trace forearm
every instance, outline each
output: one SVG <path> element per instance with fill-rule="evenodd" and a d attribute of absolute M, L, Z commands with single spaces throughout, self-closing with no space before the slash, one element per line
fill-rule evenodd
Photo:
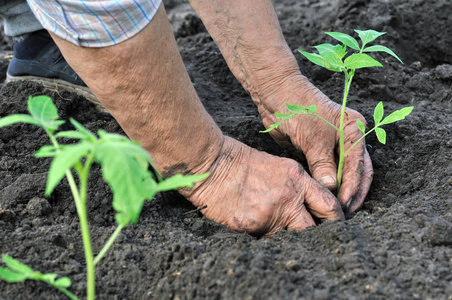
<path fill-rule="evenodd" d="M 88 48 L 78 47 L 54 36 L 56 41 L 67 61 L 82 78 L 101 102 L 112 114 L 130 138 L 139 142 L 152 156 L 160 172 L 167 176 L 177 173 L 205 173 L 220 151 L 223 140 L 223 135 L 212 119 L 207 113 L 200 102 L 185 70 L 162 5 L 153 20 L 142 32 L 123 43 L 105 48 Z"/>
<path fill-rule="evenodd" d="M 262 98 L 268 98 L 275 86 L 283 85 L 290 78 L 301 75 L 298 65 L 282 34 L 278 20 L 271 1 L 263 0 L 253 0 L 239 1 L 221 0 L 217 1 L 209 0 L 190 0 L 191 4 L 204 23 L 212 37 L 219 47 L 229 67 L 235 76 L 251 96 L 259 107 Z"/>

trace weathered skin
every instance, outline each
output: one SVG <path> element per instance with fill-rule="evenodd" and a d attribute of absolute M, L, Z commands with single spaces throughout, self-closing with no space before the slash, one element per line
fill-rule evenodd
<path fill-rule="evenodd" d="M 350 153 L 345 164 L 343 184 L 337 200 L 327 188 L 334 189 L 336 182 L 335 152 L 338 139 L 336 132 L 323 122 L 312 119 L 301 122 L 294 118 L 272 133 L 275 140 L 282 144 L 300 149 L 306 154 L 313 179 L 293 160 L 276 157 L 253 149 L 235 140 L 225 137 L 201 104 L 186 72 L 162 5 L 152 21 L 142 32 L 123 43 L 105 48 L 81 48 L 53 36 L 66 59 L 132 139 L 140 142 L 153 158 L 159 170 L 167 176 L 176 173 L 198 173 L 210 172 L 209 178 L 197 184 L 193 190 L 179 191 L 198 207 L 208 205 L 202 211 L 208 218 L 239 231 L 245 231 L 258 236 L 270 236 L 279 230 L 287 228 L 298 230 L 315 224 L 313 217 L 328 220 L 336 220 L 345 218 L 340 204 L 354 211 L 361 206 L 372 180 L 372 166 L 363 142 Z M 273 112 L 284 111 L 284 102 L 316 104 L 319 114 L 337 125 L 340 112 L 339 108 L 301 75 L 295 60 L 283 37 L 270 1 L 246 1 L 238 4 L 233 1 L 191 1 L 193 5 L 221 50 L 231 70 L 250 94 L 260 111 L 265 127 L 275 122 Z M 355 140 L 360 134 L 357 128 L 347 125 L 345 132 L 347 141 Z M 348 124 L 352 124 L 362 115 L 348 109 Z"/>

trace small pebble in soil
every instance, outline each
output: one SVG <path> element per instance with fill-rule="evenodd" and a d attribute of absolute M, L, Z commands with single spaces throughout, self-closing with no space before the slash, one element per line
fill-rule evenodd
<path fill-rule="evenodd" d="M 298 261 L 294 260 L 290 260 L 285 263 L 285 267 L 287 270 L 294 271 L 298 271 L 301 267 L 300 263 Z"/>
<path fill-rule="evenodd" d="M 49 202 L 45 199 L 37 197 L 33 197 L 27 204 L 26 208 L 29 213 L 34 216 L 42 216 L 50 214 L 52 212 L 52 208 Z"/>
<path fill-rule="evenodd" d="M 441 219 L 434 220 L 427 230 L 424 237 L 432 246 L 448 246 L 452 245 L 452 224 L 441 218 Z"/>
<path fill-rule="evenodd" d="M 7 222 L 13 222 L 15 217 L 15 213 L 11 210 L 7 209 L 2 209 L 0 206 L 0 220 Z"/>
<path fill-rule="evenodd" d="M 435 68 L 434 72 L 437 77 L 444 80 L 452 80 L 452 65 L 448 64 L 442 64 L 444 65 L 440 65 Z"/>

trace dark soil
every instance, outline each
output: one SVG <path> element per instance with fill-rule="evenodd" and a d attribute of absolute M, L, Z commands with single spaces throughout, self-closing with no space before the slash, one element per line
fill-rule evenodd
<path fill-rule="evenodd" d="M 349 106 L 361 112 L 372 126 L 372 110 L 379 101 L 383 101 L 388 112 L 413 104 L 414 112 L 404 121 L 387 126 L 388 143 L 382 146 L 373 135 L 366 140 L 375 170 L 374 181 L 363 209 L 346 222 L 327 223 L 298 232 L 281 231 L 272 239 L 261 240 L 229 230 L 204 218 L 200 213 L 189 213 L 194 207 L 175 192 L 160 194 L 145 206 L 137 226 L 126 228 L 97 270 L 97 299 L 452 299 L 452 3 L 447 0 L 424 1 L 416 0 L 349 0 L 345 1 L 287 0 L 274 3 L 285 35 L 293 52 L 330 40 L 322 32 L 330 30 L 352 33 L 352 29 L 372 29 L 388 32 L 380 41 L 392 49 L 405 61 L 403 66 L 387 55 L 376 55 L 386 67 L 359 71 L 350 96 Z M 26 124 L 0 129 L 0 253 L 6 253 L 42 272 L 53 272 L 72 278 L 73 284 L 70 290 L 81 297 L 85 295 L 84 257 L 77 218 L 67 182 L 60 184 L 49 198 L 43 196 L 50 159 L 35 159 L 33 152 L 49 141 L 42 130 Z M 290 156 L 267 135 L 258 133 L 263 127 L 253 103 L 229 71 L 218 49 L 188 4 L 171 1 L 170 16 L 183 58 L 204 104 L 224 132 L 249 145 L 276 155 Z M 46 94 L 54 98 L 63 119 L 74 118 L 94 132 L 101 128 L 110 132 L 123 133 L 112 117 L 100 114 L 84 99 L 72 94 L 48 90 L 32 82 L 4 84 L 0 91 L 0 117 L 15 113 L 25 113 L 27 96 Z M 114 230 L 114 213 L 111 207 L 111 192 L 103 180 L 99 169 L 95 168 L 90 178 L 89 221 L 96 252 Z M 65 299 L 64 295 L 42 283 L 29 281 L 10 285 L 0 280 L 0 299 Z M 313 66 L 296 54 L 310 79 L 332 99 L 338 101 L 342 94 L 343 77 Z"/>

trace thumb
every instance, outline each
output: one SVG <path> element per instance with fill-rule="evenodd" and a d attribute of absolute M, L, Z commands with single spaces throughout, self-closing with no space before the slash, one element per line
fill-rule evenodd
<path fill-rule="evenodd" d="M 332 221 L 337 220 L 344 220 L 345 218 L 343 211 L 339 202 L 333 194 L 320 184 L 316 181 L 311 179 L 307 190 L 306 190 L 304 203 L 308 211 L 313 215 L 320 219 L 328 220 Z"/>
<path fill-rule="evenodd" d="M 306 157 L 312 177 L 325 187 L 332 191 L 337 188 L 337 166 L 335 160 L 334 147 L 324 147 L 320 148 L 314 147 L 305 153 Z"/>

